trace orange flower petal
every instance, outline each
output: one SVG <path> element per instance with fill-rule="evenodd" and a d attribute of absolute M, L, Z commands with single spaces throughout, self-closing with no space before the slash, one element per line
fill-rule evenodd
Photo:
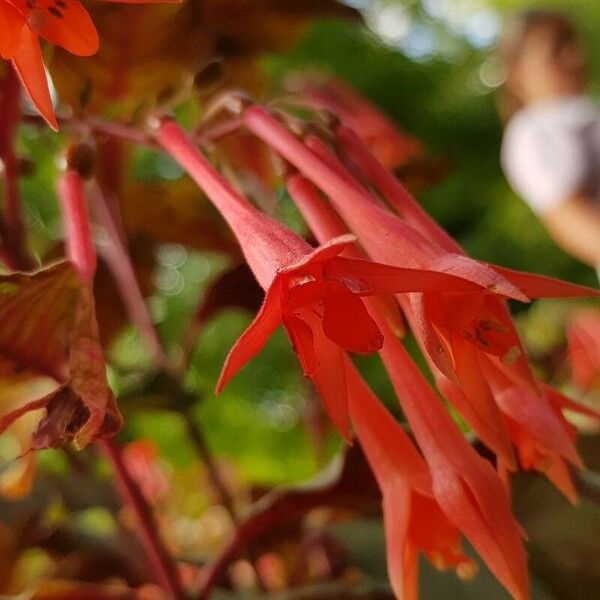
<path fill-rule="evenodd" d="M 324 298 L 324 314 L 322 324 L 325 335 L 343 349 L 361 354 L 368 354 L 380 349 L 383 343 L 383 336 L 377 325 L 368 312 L 362 300 L 340 283 L 328 282 Z"/>
<path fill-rule="evenodd" d="M 88 56 L 93 54 L 98 50 L 99 42 L 98 35 L 88 12 L 78 0 L 34 0 L 28 4 L 25 0 L 9 0 L 27 20 L 30 29 L 42 38 L 54 45 L 62 47 L 73 54 L 80 56 Z"/>
<path fill-rule="evenodd" d="M 53 130 L 57 131 L 58 127 L 49 91 L 47 79 L 40 48 L 38 36 L 26 27 L 22 31 L 20 44 L 12 53 L 11 60 L 16 72 L 32 103 Z"/>
<path fill-rule="evenodd" d="M 220 392 L 226 384 L 241 368 L 247 362 L 261 350 L 270 335 L 281 322 L 281 281 L 276 281 L 268 290 L 261 308 L 255 318 L 234 344 L 226 359 L 216 386 L 216 394 Z"/>

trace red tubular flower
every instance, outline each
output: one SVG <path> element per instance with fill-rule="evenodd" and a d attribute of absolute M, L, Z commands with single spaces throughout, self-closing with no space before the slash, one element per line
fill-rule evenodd
<path fill-rule="evenodd" d="M 589 390 L 600 383 L 600 311 L 596 309 L 585 309 L 574 314 L 567 327 L 567 337 L 568 353 L 574 382 L 583 390 Z"/>
<path fill-rule="evenodd" d="M 520 536 L 520 530 L 511 513 L 510 506 L 504 487 L 491 465 L 475 453 L 453 423 L 436 396 L 399 342 L 386 336 L 384 345 L 380 352 L 393 385 L 417 441 L 426 459 L 432 474 L 434 495 L 446 515 L 463 533 L 470 541 L 494 574 L 515 599 L 527 599 L 527 577 L 525 555 Z"/>
<path fill-rule="evenodd" d="M 381 163 L 390 168 L 397 167 L 423 155 L 423 148 L 418 140 L 400 131 L 394 123 L 363 97 L 341 80 L 329 77 L 309 78 L 297 79 L 294 84 L 295 91 L 301 92 L 306 99 L 315 106 L 329 110 L 355 131 L 361 139 L 372 151 Z"/>
<path fill-rule="evenodd" d="M 438 384 L 445 396 L 464 417 L 485 444 L 511 469 L 515 466 L 514 456 L 508 434 L 504 427 L 499 411 L 485 381 L 477 381 L 479 391 L 486 392 L 475 406 L 471 405 L 459 387 L 442 375 L 433 363 L 428 361 Z M 288 189 L 292 198 L 312 231 L 321 243 L 348 232 L 347 228 L 329 204 L 322 200 L 310 182 L 301 175 L 295 175 L 288 179 Z M 465 348 L 466 354 L 459 355 L 465 359 L 455 365 L 461 380 L 477 377 L 476 363 L 474 368 L 468 348 Z M 371 313 L 391 323 L 385 306 L 375 304 L 380 298 L 366 298 L 365 301 Z"/>
<path fill-rule="evenodd" d="M 484 264 L 466 257 L 455 243 L 417 207 L 400 185 L 368 152 L 354 134 L 351 141 L 356 152 L 351 158 L 385 196 L 394 192 L 395 205 L 401 206 L 405 220 L 391 213 L 348 176 L 341 175 L 338 161 L 315 136 L 307 139 L 308 148 L 263 108 L 251 107 L 245 111 L 243 119 L 247 127 L 269 144 L 322 190 L 373 259 L 390 264 L 426 268 L 455 274 L 479 285 L 480 294 L 415 294 L 398 298 L 419 342 L 435 371 L 449 379 L 444 391 L 454 383 L 456 392 L 448 396 L 479 435 L 510 465 L 513 459 L 507 450 L 506 435 L 479 366 L 473 362 L 473 352 L 493 358 L 495 364 L 513 380 L 531 391 L 531 397 L 542 423 L 554 418 L 551 407 L 538 391 L 524 352 L 502 297 L 524 301 L 545 295 L 564 296 L 598 295 L 596 291 L 543 277 Z M 368 166 L 365 156 L 372 162 Z"/>
<path fill-rule="evenodd" d="M 227 358 L 217 386 L 217 392 L 249 360 L 261 349 L 269 336 L 279 324 L 283 324 L 306 375 L 314 380 L 331 419 L 341 432 L 348 438 L 348 413 L 342 350 L 360 353 L 371 353 L 383 344 L 382 334 L 362 302 L 361 296 L 423 290 L 473 290 L 476 286 L 450 275 L 422 270 L 391 267 L 364 260 L 341 257 L 340 253 L 354 240 L 353 235 L 339 238 L 315 250 L 294 233 L 256 209 L 228 185 L 174 122 L 167 120 L 157 126 L 155 138 L 194 179 L 225 218 L 236 235 L 246 259 L 261 286 L 266 290 L 265 300 L 256 318 L 235 344 Z"/>
<path fill-rule="evenodd" d="M 431 470 L 433 494 L 446 517 L 469 539 L 493 572 L 515 598 L 525 598 L 527 585 L 524 552 L 502 483 L 489 464 L 479 457 L 466 442 L 402 346 L 389 329 L 385 318 L 376 306 L 370 306 L 374 318 L 384 334 L 384 343 L 380 353 L 397 395 L 414 434 Z M 287 182 L 290 193 L 319 241 L 324 242 L 332 235 L 337 235 L 344 229 L 327 205 L 314 193 L 314 189 L 304 177 L 296 175 Z M 390 536 L 398 536 L 397 526 L 385 528 L 388 539 L 388 562 L 399 554 L 403 542 Z M 393 436 L 380 434 L 360 441 L 366 453 L 381 452 L 378 448 L 385 440 L 393 440 Z M 363 407 L 360 417 L 368 420 L 377 409 L 373 406 L 366 410 L 369 400 L 363 393 L 361 400 Z M 408 501 L 405 489 L 392 483 L 391 488 L 396 495 L 396 502 L 403 498 L 405 508 Z M 361 440 L 361 425 L 353 412 L 357 410 L 350 395 L 351 411 L 357 435 Z M 380 470 L 386 468 L 380 456 L 376 455 Z M 382 483 L 389 471 L 381 474 Z M 376 419 L 383 424 L 383 418 L 380 414 Z"/>
<path fill-rule="evenodd" d="M 351 363 L 347 360 L 349 406 L 354 430 L 382 492 L 383 500 L 382 504 L 387 551 L 387 568 L 392 588 L 398 600 L 418 600 L 418 551 L 422 552 L 435 567 L 441 569 L 454 568 L 460 577 L 468 578 L 475 574 L 476 566 L 473 561 L 464 555 L 460 542 L 460 533 L 442 511 L 433 494 L 431 476 L 425 462 L 400 426 L 373 394 Z"/>
<path fill-rule="evenodd" d="M 414 331 L 422 333 L 421 340 L 424 347 L 427 329 L 426 320 L 433 324 L 436 335 L 453 361 L 453 371 L 459 379 L 460 387 L 444 376 L 433 362 L 429 361 L 439 387 L 486 443 L 483 425 L 494 401 L 498 404 L 510 436 L 519 451 L 520 464 L 527 469 L 536 469 L 545 474 L 572 502 L 576 497 L 564 459 L 581 468 L 570 434 L 570 426 L 533 379 L 524 352 L 505 305 L 496 298 L 483 296 L 469 300 L 462 295 L 446 301 L 443 306 L 428 294 L 412 298 Z M 388 202 L 412 225 L 451 253 L 443 260 L 447 263 L 454 261 L 456 252 L 464 256 L 463 250 L 428 216 L 403 187 L 368 151 L 353 132 L 341 125 L 338 129 L 338 138 L 350 158 L 375 185 Z M 528 298 L 597 295 L 595 291 L 542 276 L 519 272 L 494 265 L 488 265 L 523 292 Z M 478 314 L 476 321 L 468 314 Z M 509 462 L 499 466 L 510 468 Z"/>
<path fill-rule="evenodd" d="M 78 56 L 91 56 L 98 50 L 99 41 L 97 32 L 87 11 L 78 0 L 0 0 L 0 57 L 10 60 L 33 104 L 53 130 L 57 130 L 58 126 L 52 105 L 39 40 L 41 38 Z M 108 1 L 140 4 L 166 1 L 177 2 L 181 0 L 108 0 Z"/>

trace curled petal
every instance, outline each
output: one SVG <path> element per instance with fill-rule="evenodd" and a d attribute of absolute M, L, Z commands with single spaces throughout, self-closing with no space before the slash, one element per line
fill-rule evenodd
<path fill-rule="evenodd" d="M 363 295 L 391 293 L 427 292 L 477 292 L 481 286 L 456 276 L 432 270 L 391 266 L 360 259 L 337 257 L 327 263 L 324 268 L 324 275 L 329 278 L 339 280 L 356 293 Z"/>
<path fill-rule="evenodd" d="M 332 239 L 326 243 L 321 245 L 305 256 L 300 260 L 288 266 L 283 267 L 278 271 L 281 273 L 291 273 L 297 270 L 302 270 L 308 265 L 323 263 L 339 255 L 356 241 L 356 237 L 351 234 L 346 234 Z"/>
<path fill-rule="evenodd" d="M 328 338 L 346 350 L 362 354 L 369 354 L 381 348 L 383 344 L 383 336 L 379 328 L 368 312 L 362 300 L 351 292 L 343 285 L 330 283 L 325 294 L 324 301 L 323 331 Z"/>
<path fill-rule="evenodd" d="M 56 131 L 58 127 L 49 91 L 47 79 L 39 43 L 38 36 L 25 26 L 21 34 L 21 43 L 15 49 L 10 58 L 19 78 L 31 101 L 52 129 Z"/>
<path fill-rule="evenodd" d="M 409 534 L 410 521 L 413 516 L 411 504 L 411 490 L 403 480 L 393 480 L 383 491 L 383 500 L 382 504 L 386 545 L 387 570 L 392 588 L 397 599 L 402 600 L 418 600 L 418 574 L 417 549 Z"/>
<path fill-rule="evenodd" d="M 0 31 L 2 31 L 2 36 L 0 36 L 0 57 L 6 59 L 10 59 L 17 50 L 21 42 L 22 30 L 27 27 L 24 17 L 12 5 L 7 2 L 0 2 Z"/>
<path fill-rule="evenodd" d="M 535 393 L 524 387 L 513 383 L 497 366 L 486 359 L 482 359 L 483 371 L 491 386 L 500 409 L 504 413 L 528 432 L 532 439 L 543 446 L 548 450 L 564 458 L 576 466 L 581 466 L 581 460 L 578 455 L 568 430 L 565 426 L 561 415 L 556 413 L 554 408 L 542 390 Z"/>
<path fill-rule="evenodd" d="M 524 302 L 528 302 L 529 298 L 519 289 L 494 269 L 485 264 L 460 254 L 445 253 L 438 259 L 428 266 L 433 269 L 454 275 L 475 283 L 481 287 L 495 293 L 506 297 Z"/>
<path fill-rule="evenodd" d="M 8 0 L 27 20 L 28 26 L 33 32 L 52 44 L 65 48 L 68 52 L 80 56 L 90 56 L 98 50 L 99 42 L 98 35 L 93 23 L 87 11 L 78 0 L 36 0 L 33 4 L 24 0 Z"/>
<path fill-rule="evenodd" d="M 228 381 L 252 358 L 260 351 L 273 331 L 278 327 L 282 320 L 281 307 L 281 280 L 276 279 L 268 290 L 262 305 L 255 318 L 234 344 L 226 359 L 216 386 L 216 393 L 220 393 Z"/>
<path fill-rule="evenodd" d="M 535 274 L 513 270 L 503 267 L 495 265 L 487 265 L 523 292 L 529 299 L 544 298 L 594 297 L 600 296 L 600 291 L 590 288 L 570 283 L 553 278 Z"/>
<path fill-rule="evenodd" d="M 347 381 L 350 412 L 354 429 L 375 476 L 381 489 L 398 478 L 406 480 L 410 486 L 425 495 L 432 495 L 430 474 L 426 464 L 411 440 L 399 424 L 373 393 L 350 360 L 346 358 Z"/>
<path fill-rule="evenodd" d="M 327 338 L 323 332 L 320 317 L 308 310 L 302 312 L 302 319 L 308 323 L 312 331 L 318 367 L 312 377 L 328 415 L 340 433 L 347 441 L 352 442 L 349 428 L 349 415 L 345 360 L 343 350 Z"/>
<path fill-rule="evenodd" d="M 301 364 L 305 376 L 310 377 L 314 376 L 318 368 L 319 364 L 314 345 L 314 339 L 312 330 L 308 324 L 300 318 L 287 314 L 283 320 L 284 326 L 292 344 L 294 350 Z"/>

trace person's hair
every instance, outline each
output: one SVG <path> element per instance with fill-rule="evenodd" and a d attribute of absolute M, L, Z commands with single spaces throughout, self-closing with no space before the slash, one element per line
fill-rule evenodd
<path fill-rule="evenodd" d="M 579 35 L 574 25 L 568 17 L 560 12 L 543 9 L 530 9 L 517 14 L 507 20 L 504 27 L 498 43 L 498 52 L 505 69 L 509 69 L 521 56 L 528 40 L 532 35 L 542 35 L 551 55 L 560 60 L 563 52 L 567 47 L 579 46 Z M 499 98 L 499 110 L 502 118 L 506 121 L 521 107 L 521 102 L 504 85 Z M 574 75 L 584 78 L 585 64 L 581 61 L 576 64 L 568 65 Z"/>

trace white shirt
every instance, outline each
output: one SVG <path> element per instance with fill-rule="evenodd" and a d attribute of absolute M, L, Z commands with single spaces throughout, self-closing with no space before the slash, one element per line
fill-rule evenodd
<path fill-rule="evenodd" d="M 512 187 L 530 206 L 534 212 L 541 214 L 577 194 L 581 194 L 600 203 L 600 108 L 587 96 L 572 96 L 530 106 L 518 112 L 509 123 L 506 129 L 502 146 L 502 166 Z"/>

